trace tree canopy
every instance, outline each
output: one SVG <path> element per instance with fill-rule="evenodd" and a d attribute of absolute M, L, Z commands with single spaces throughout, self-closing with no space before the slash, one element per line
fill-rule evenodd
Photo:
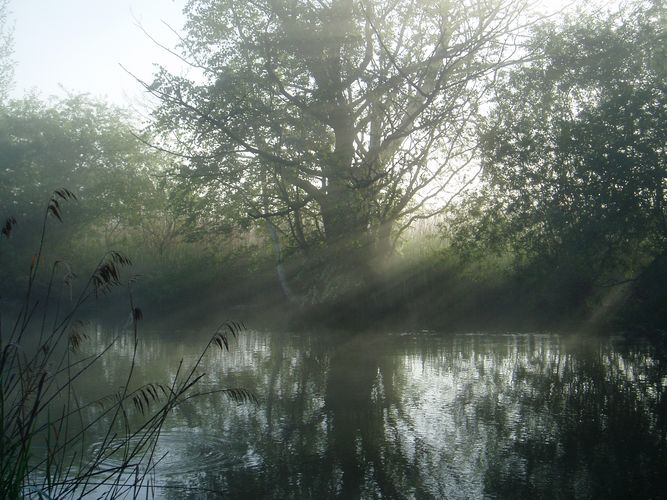
<path fill-rule="evenodd" d="M 474 160 L 475 138 L 478 111 L 495 72 L 524 56 L 517 41 L 527 20 L 525 3 L 519 0 L 445 2 L 430 0 L 387 1 L 335 0 L 328 2 L 265 0 L 238 3 L 230 0 L 191 0 L 186 8 L 188 19 L 180 50 L 199 75 L 190 79 L 161 70 L 146 88 L 162 102 L 155 115 L 166 147 L 186 159 L 182 174 L 209 211 L 232 208 L 242 215 L 266 219 L 285 232 L 298 247 L 306 250 L 321 243 L 387 250 L 397 235 L 415 219 L 441 211 L 448 200 L 474 177 L 467 168 Z"/>
<path fill-rule="evenodd" d="M 520 257 L 543 259 L 550 267 L 568 262 L 581 275 L 601 284 L 630 277 L 663 251 L 667 242 L 665 183 L 667 179 L 667 83 L 665 11 L 661 1 L 634 3 L 611 16 L 592 14 L 571 19 L 564 25 L 544 25 L 532 40 L 536 59 L 508 73 L 499 85 L 495 105 L 483 131 L 484 184 L 480 192 L 464 206 L 458 241 L 462 245 L 509 250 Z"/>
<path fill-rule="evenodd" d="M 155 159 L 133 134 L 129 118 L 123 111 L 83 96 L 72 96 L 50 104 L 35 98 L 11 101 L 0 111 L 0 163 L 3 167 L 0 171 L 0 212 L 18 217 L 30 217 L 41 211 L 52 190 L 65 187 L 74 192 L 84 203 L 81 208 L 90 213 L 82 214 L 87 220 L 119 217 L 123 213 L 127 216 L 141 213 L 142 194 L 150 190 L 148 172 L 155 169 Z"/>
<path fill-rule="evenodd" d="M 24 271 L 23 261 L 35 251 L 39 228 L 50 196 L 55 190 L 64 188 L 74 193 L 79 204 L 64 204 L 59 215 L 68 222 L 59 228 L 58 245 L 50 245 L 50 249 L 60 258 L 77 260 L 80 265 L 88 259 L 97 259 L 100 253 L 141 237 L 144 248 L 153 246 L 159 252 L 174 231 L 175 218 L 168 205 L 168 188 L 159 177 L 161 170 L 167 167 L 169 160 L 147 147 L 133 131 L 130 119 L 126 112 L 85 96 L 71 96 L 60 100 L 44 101 L 33 97 L 10 101 L 0 109 L 0 212 L 3 222 L 10 217 L 17 221 L 17 227 L 12 233 L 12 245 L 2 245 L 0 258 L 6 263 L 16 261 L 16 267 L 6 266 L 3 286 L 10 286 L 9 274 Z"/>

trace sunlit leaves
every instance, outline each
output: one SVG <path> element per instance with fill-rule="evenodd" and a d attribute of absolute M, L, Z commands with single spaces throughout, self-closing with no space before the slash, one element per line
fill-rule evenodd
<path fill-rule="evenodd" d="M 356 240 L 362 233 L 370 240 L 381 234 L 387 239 L 394 223 L 402 218 L 409 222 L 414 214 L 442 210 L 453 185 L 470 180 L 462 172 L 471 160 L 478 108 L 497 68 L 513 62 L 519 14 L 525 5 L 523 0 L 504 2 L 468 0 L 460 2 L 416 1 L 392 2 L 383 0 L 324 3 L 298 1 L 289 3 L 266 1 L 240 3 L 227 0 L 196 0 L 190 7 L 183 52 L 204 74 L 200 81 L 189 80 L 161 69 L 146 89 L 163 103 L 155 112 L 155 126 L 168 146 L 189 159 L 180 172 L 187 190 L 196 194 L 194 209 L 203 217 L 217 220 L 231 213 L 257 218 L 268 217 L 302 250 L 325 241 Z"/>

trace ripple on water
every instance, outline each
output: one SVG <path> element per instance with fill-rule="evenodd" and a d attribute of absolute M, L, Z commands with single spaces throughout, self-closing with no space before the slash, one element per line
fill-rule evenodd
<path fill-rule="evenodd" d="M 241 458 L 235 453 L 230 453 L 230 442 L 222 437 L 208 434 L 198 429 L 186 428 L 180 429 L 165 430 L 161 432 L 154 454 L 155 459 L 161 459 L 157 468 L 158 473 L 162 475 L 187 475 L 201 473 L 202 471 L 213 470 L 220 471 L 238 468 L 240 459 L 245 462 L 251 467 L 258 467 L 257 458 L 252 454 L 244 453 Z M 120 466 L 122 459 L 122 450 L 115 455 L 107 458 L 98 465 L 100 469 Z M 90 449 L 93 456 L 100 451 L 101 441 L 91 445 Z M 140 436 L 130 439 L 131 446 L 140 443 Z M 116 440 L 115 444 L 120 444 L 120 440 Z"/>

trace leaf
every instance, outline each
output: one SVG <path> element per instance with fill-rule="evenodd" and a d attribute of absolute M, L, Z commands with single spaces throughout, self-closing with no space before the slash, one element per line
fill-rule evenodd
<path fill-rule="evenodd" d="M 143 415 L 150 409 L 151 403 L 159 401 L 160 395 L 159 390 L 165 398 L 167 395 L 167 391 L 163 385 L 156 383 L 149 383 L 139 388 L 131 394 L 131 400 L 135 408 Z"/>
<path fill-rule="evenodd" d="M 228 321 L 223 323 L 219 326 L 214 334 L 212 339 L 221 350 L 225 349 L 225 350 L 229 351 L 229 336 L 224 332 L 229 332 L 234 339 L 237 339 L 240 332 L 246 328 L 243 322 Z"/>
<path fill-rule="evenodd" d="M 52 204 L 49 204 L 47 211 L 51 213 L 54 216 L 62 223 L 63 221 L 58 207 Z"/>
<path fill-rule="evenodd" d="M 10 238 L 13 228 L 17 223 L 16 219 L 13 217 L 8 217 L 5 222 L 1 231 L 1 235 L 2 234 L 8 239 Z"/>
<path fill-rule="evenodd" d="M 222 392 L 228 397 L 238 404 L 247 403 L 251 402 L 258 406 L 259 402 L 256 396 L 250 391 L 246 389 L 240 388 L 229 388 L 231 389 L 226 389 Z"/>
<path fill-rule="evenodd" d="M 214 335 L 213 339 L 222 351 L 223 347 L 228 351 L 229 351 L 229 343 L 227 337 L 220 333 Z"/>
<path fill-rule="evenodd" d="M 69 343 L 71 351 L 75 353 L 79 351 L 83 341 L 88 340 L 89 336 L 87 334 L 83 329 L 85 325 L 82 321 L 79 320 L 73 325 L 72 330 L 68 338 Z"/>
<path fill-rule="evenodd" d="M 64 200 L 68 200 L 72 199 L 77 200 L 77 198 L 75 194 L 69 190 L 65 188 L 61 188 L 54 191 L 54 194 L 58 196 L 62 199 Z"/>
<path fill-rule="evenodd" d="M 132 401 L 134 405 L 141 413 L 143 416 L 145 413 L 145 411 L 143 402 L 141 398 L 141 394 L 137 394 L 132 397 Z"/>
<path fill-rule="evenodd" d="M 136 308 L 136 306 L 133 310 L 132 315 L 133 315 L 133 319 L 135 322 L 143 319 L 143 314 L 140 308 Z"/>

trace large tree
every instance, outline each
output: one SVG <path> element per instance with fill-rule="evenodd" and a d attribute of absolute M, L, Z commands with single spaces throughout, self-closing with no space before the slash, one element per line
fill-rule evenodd
<path fill-rule="evenodd" d="M 667 69 L 667 18 L 662 0 L 632 2 L 613 14 L 594 13 L 571 18 L 567 23 L 546 26 L 532 39 L 534 61 L 507 74 L 498 86 L 497 99 L 483 132 L 484 186 L 464 208 L 458 243 L 512 253 L 558 273 L 562 281 L 565 269 L 581 283 L 608 285 L 633 278 L 659 256 L 667 256 Z"/>
<path fill-rule="evenodd" d="M 517 42 L 528 21 L 523 0 L 467 0 L 452 2 L 441 0 L 260 0 L 245 2 L 230 0 L 191 0 L 186 9 L 188 19 L 180 50 L 197 72 L 191 79 L 161 70 L 147 89 L 160 100 L 155 122 L 164 135 L 163 145 L 187 159 L 183 175 L 211 211 L 221 207 L 239 207 L 252 217 L 269 219 L 271 226 L 282 230 L 303 250 L 322 244 L 330 248 L 363 248 L 366 255 L 390 249 L 394 239 L 416 218 L 432 216 L 474 176 L 467 168 L 474 160 L 476 116 L 495 72 L 526 55 Z"/>

